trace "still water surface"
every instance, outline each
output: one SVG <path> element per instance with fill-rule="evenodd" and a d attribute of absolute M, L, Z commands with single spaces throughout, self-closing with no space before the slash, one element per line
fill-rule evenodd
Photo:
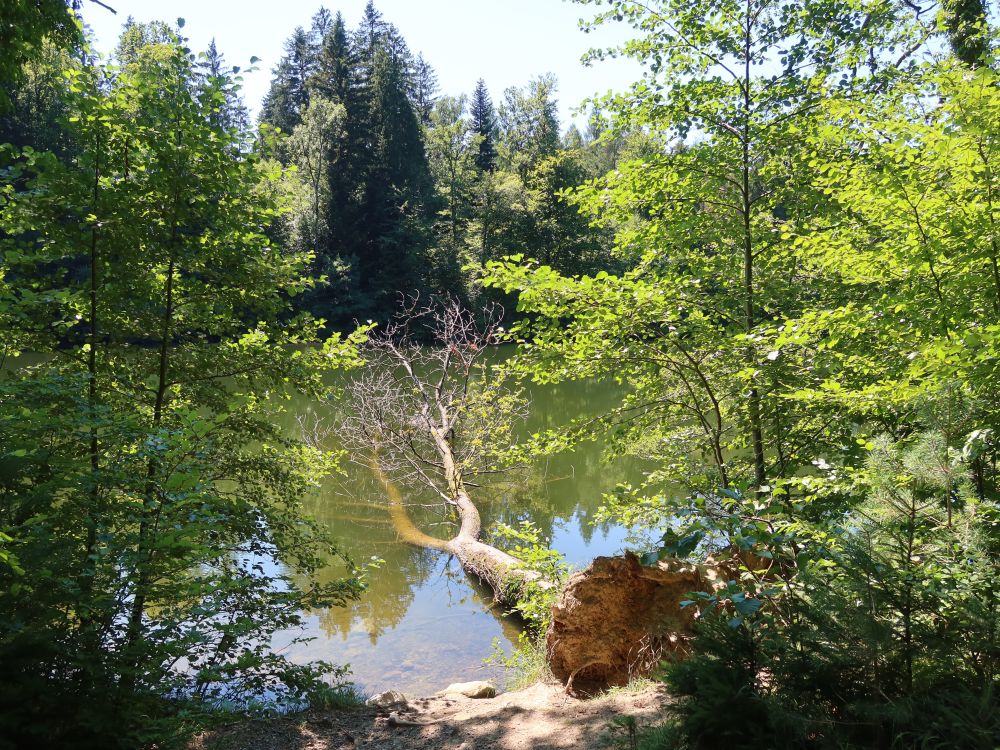
<path fill-rule="evenodd" d="M 465 575 L 457 561 L 445 553 L 416 548 L 399 541 L 389 519 L 384 494 L 375 477 L 364 466 L 345 464 L 347 475 L 330 480 L 310 502 L 308 512 L 331 530 L 344 551 L 358 563 L 379 556 L 385 563 L 370 575 L 370 586 L 359 601 L 347 606 L 308 613 L 306 634 L 315 640 L 287 647 L 288 637 L 276 639 L 275 645 L 298 663 L 320 659 L 351 666 L 354 682 L 368 694 L 390 689 L 419 694 L 437 691 L 450 683 L 498 676 L 497 669 L 484 666 L 482 661 L 494 651 L 494 642 L 509 653 L 518 635 L 517 626 L 494 605 L 490 593 Z M 595 556 L 617 554 L 626 546 L 627 529 L 592 521 L 603 494 L 621 482 L 638 480 L 640 466 L 631 458 L 607 459 L 602 444 L 585 444 L 565 454 L 542 461 L 497 486 L 472 492 L 481 512 L 486 536 L 497 522 L 513 524 L 529 518 L 576 569 L 585 567 Z M 616 402 L 621 392 L 614 384 L 572 383 L 530 389 L 531 415 L 523 430 L 528 434 L 601 412 Z M 402 488 L 412 516 L 423 531 L 450 539 L 456 528 L 438 499 Z M 315 407 L 304 401 L 295 406 L 301 412 Z M 339 447 L 332 436 L 330 448 Z"/>

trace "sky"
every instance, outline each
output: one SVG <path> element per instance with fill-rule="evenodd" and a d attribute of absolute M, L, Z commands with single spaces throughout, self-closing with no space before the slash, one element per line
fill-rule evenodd
<path fill-rule="evenodd" d="M 582 125 L 586 119 L 571 113 L 590 95 L 623 90 L 642 75 L 639 66 L 627 60 L 611 60 L 586 67 L 579 60 L 591 46 L 608 46 L 629 38 L 626 26 L 602 28 L 598 33 L 584 34 L 576 22 L 591 9 L 565 0 L 376 0 L 377 9 L 400 30 L 414 54 L 421 53 L 436 70 L 442 95 L 471 94 L 479 77 L 484 79 L 496 104 L 508 86 L 522 86 L 543 73 L 554 73 L 559 80 L 558 102 L 564 128 L 573 120 Z M 281 56 L 283 43 L 297 25 L 308 27 L 313 14 L 322 3 L 333 12 L 341 10 L 350 30 L 358 25 L 366 0 L 219 0 L 103 0 L 117 11 L 117 16 L 93 3 L 84 3 L 83 17 L 94 33 L 98 50 L 108 54 L 115 46 L 123 23 L 130 14 L 138 21 L 162 20 L 173 24 L 178 17 L 185 18 L 184 32 L 193 51 L 203 51 L 213 37 L 228 64 L 248 67 L 251 56 L 260 58 L 257 72 L 244 75 L 244 98 L 255 115 L 269 86 L 271 70 Z"/>

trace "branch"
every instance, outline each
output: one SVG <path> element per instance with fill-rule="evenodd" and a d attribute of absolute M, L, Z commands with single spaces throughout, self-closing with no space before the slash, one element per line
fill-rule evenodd
<path fill-rule="evenodd" d="M 107 5 L 99 0 L 91 0 L 89 1 L 109 11 L 113 14 L 117 15 L 117 11 L 113 8 Z"/>

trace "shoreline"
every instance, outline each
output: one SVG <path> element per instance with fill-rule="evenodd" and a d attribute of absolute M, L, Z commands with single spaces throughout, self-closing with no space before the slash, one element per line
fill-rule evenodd
<path fill-rule="evenodd" d="M 187 746 L 189 750 L 327 750 L 376 750 L 556 750 L 566 748 L 608 749 L 618 747 L 627 736 L 613 722 L 616 717 L 632 716 L 640 728 L 662 723 L 671 700 L 663 684 L 650 684 L 634 691 L 617 689 L 595 698 L 583 700 L 568 696 L 561 684 L 538 681 L 527 688 L 478 699 L 453 694 L 414 698 L 382 706 L 368 705 L 336 710 L 314 710 L 274 719 L 247 721 L 198 735 Z"/>

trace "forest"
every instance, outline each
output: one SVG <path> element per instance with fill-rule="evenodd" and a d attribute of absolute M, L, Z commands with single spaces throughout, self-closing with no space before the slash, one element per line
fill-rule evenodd
<path fill-rule="evenodd" d="M 242 98 L 243 71 L 215 45 L 192 50 L 182 20 L 126 21 L 112 55 L 98 56 L 85 21 L 115 5 L 94 0 L 5 0 L 0 7 L 0 748 L 189 748 L 220 727 L 292 716 L 347 716 L 368 698 L 336 651 L 306 660 L 309 622 L 367 606 L 380 631 L 398 626 L 402 613 L 378 613 L 373 594 L 400 584 L 412 599 L 414 571 L 452 561 L 517 630 L 502 661 L 523 676 L 555 682 L 556 616 L 578 577 L 555 542 L 567 523 L 533 467 L 567 466 L 592 505 L 573 505 L 587 552 L 594 532 L 621 531 L 620 550 L 645 570 L 712 569 L 712 584 L 690 586 L 670 616 L 672 646 L 645 651 L 641 677 L 670 695 L 653 721 L 613 720 L 623 737 L 581 746 L 657 749 L 997 750 L 1000 732 L 1000 25 L 986 0 L 575 0 L 582 32 L 625 28 L 628 41 L 587 53 L 587 66 L 626 57 L 644 70 L 632 87 L 584 102 L 587 127 L 559 122 L 558 80 L 546 73 L 502 91 L 441 92 L 430 49 L 417 54 L 371 0 L 356 25 L 322 6 L 289 33 L 260 106 Z M 333 514 L 330 487 L 361 475 L 367 495 L 348 498 L 354 522 Z M 370 544 L 353 523 L 360 517 L 389 528 L 396 548 Z"/>

